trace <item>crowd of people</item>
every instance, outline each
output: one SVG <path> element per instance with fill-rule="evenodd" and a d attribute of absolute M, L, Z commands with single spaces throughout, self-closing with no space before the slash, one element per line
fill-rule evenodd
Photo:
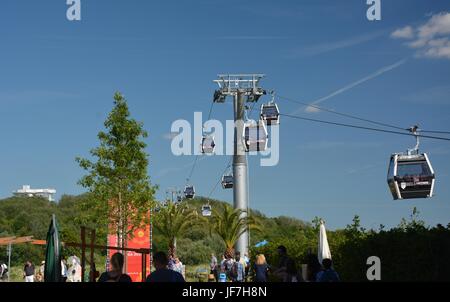
<path fill-rule="evenodd" d="M 210 267 L 211 271 L 210 280 L 218 282 L 244 282 L 248 281 L 259 282 L 277 281 L 280 282 L 336 282 L 340 281 L 338 273 L 333 269 L 331 259 L 323 259 L 322 264 L 319 263 L 316 255 L 312 254 L 308 255 L 308 260 L 305 277 L 292 258 L 288 256 L 287 250 L 285 246 L 279 246 L 277 249 L 279 260 L 278 265 L 272 266 L 268 264 L 264 255 L 260 254 L 256 255 L 253 265 L 246 253 L 243 258 L 238 251 L 233 258 L 229 253 L 222 256 L 222 261 L 219 263 L 215 255 L 211 255 Z"/>
<path fill-rule="evenodd" d="M 252 264 L 248 254 L 241 255 L 238 251 L 233 254 L 230 252 L 223 254 L 220 263 L 214 253 L 211 257 L 209 281 L 222 282 L 266 282 L 270 281 L 287 282 L 336 282 L 340 281 L 339 275 L 333 268 L 332 259 L 323 259 L 320 265 L 316 255 L 310 253 L 307 260 L 306 273 L 299 270 L 295 262 L 289 255 L 285 246 L 279 246 L 277 250 L 279 261 L 277 265 L 269 265 L 266 260 L 265 256 L 261 254 L 256 255 L 255 260 Z M 168 256 L 163 252 L 157 252 L 153 256 L 154 271 L 147 276 L 146 282 L 185 282 L 184 271 L 184 266 L 178 257 L 172 256 Z M 110 260 L 110 270 L 101 274 L 96 282 L 132 282 L 131 276 L 123 272 L 124 260 L 123 254 L 119 253 L 114 253 Z M 23 277 L 25 282 L 40 282 L 44 281 L 44 275 L 45 261 L 43 261 L 37 270 L 31 261 L 27 261 L 24 266 L 23 271 Z M 69 279 L 73 282 L 81 281 L 81 278 L 76 279 L 77 265 L 77 261 L 72 259 L 69 269 L 66 259 L 61 260 L 61 269 L 62 281 L 65 282 Z M 7 266 L 3 263 L 0 264 L 0 278 L 4 279 L 8 272 Z"/>
<path fill-rule="evenodd" d="M 23 268 L 23 278 L 25 282 L 44 282 L 45 278 L 44 273 L 45 275 L 45 261 L 41 261 L 41 264 L 37 267 L 30 261 L 26 261 Z M 81 266 L 75 261 L 69 265 L 66 259 L 61 259 L 61 281 L 64 282 L 70 281 L 71 282 L 81 282 Z M 69 277 L 69 269 L 71 273 Z"/>

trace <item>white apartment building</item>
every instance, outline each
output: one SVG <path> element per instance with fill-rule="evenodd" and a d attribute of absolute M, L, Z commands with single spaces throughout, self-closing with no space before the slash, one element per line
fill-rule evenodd
<path fill-rule="evenodd" d="M 15 191 L 13 193 L 14 196 L 36 197 L 42 197 L 49 200 L 50 201 L 54 201 L 54 195 L 56 194 L 56 190 L 54 189 L 31 189 L 30 185 L 23 185 L 22 188 Z"/>

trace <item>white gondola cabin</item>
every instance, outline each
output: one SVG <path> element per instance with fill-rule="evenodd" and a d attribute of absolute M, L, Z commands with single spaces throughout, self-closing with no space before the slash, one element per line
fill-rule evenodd
<path fill-rule="evenodd" d="M 207 204 L 206 204 L 202 206 L 202 216 L 206 217 L 210 217 L 212 214 L 212 209 L 211 205 Z"/>
<path fill-rule="evenodd" d="M 265 125 L 261 120 L 257 122 L 254 120 L 250 120 L 244 123 L 244 130 L 243 136 L 246 152 L 259 151 L 264 151 L 267 149 L 268 139 L 268 134 L 267 129 Z"/>
<path fill-rule="evenodd" d="M 424 198 L 428 198 L 433 196 L 435 181 L 435 173 L 430 161 L 426 153 L 419 153 L 420 138 L 418 126 L 417 125 L 408 129 L 416 137 L 416 144 L 414 148 L 410 149 L 405 153 L 395 154 L 391 155 L 388 173 L 387 181 L 394 200 L 403 199 Z"/>
<path fill-rule="evenodd" d="M 423 198 L 428 198 L 433 196 L 435 180 L 435 176 L 433 168 L 426 153 L 421 154 L 394 154 L 391 156 L 387 181 L 394 200 L 402 199 Z"/>
<path fill-rule="evenodd" d="M 215 148 L 215 144 L 214 137 L 212 136 L 205 136 L 202 138 L 201 151 L 204 154 L 210 154 L 214 153 Z"/>

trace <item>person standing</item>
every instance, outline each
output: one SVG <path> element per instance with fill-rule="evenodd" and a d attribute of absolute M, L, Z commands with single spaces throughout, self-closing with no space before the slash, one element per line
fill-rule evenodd
<path fill-rule="evenodd" d="M 245 253 L 244 256 L 243 261 L 244 259 L 245 267 L 245 276 L 248 277 L 250 269 L 250 259 L 247 253 Z"/>
<path fill-rule="evenodd" d="M 66 282 L 67 278 L 67 267 L 66 263 L 67 263 L 65 259 L 61 260 L 61 270 L 62 282 Z"/>
<path fill-rule="evenodd" d="M 179 258 L 178 257 L 174 257 L 176 258 L 174 259 L 175 263 L 173 267 L 173 270 L 183 275 L 183 265 Z"/>
<path fill-rule="evenodd" d="M 222 255 L 222 259 L 220 263 L 220 270 L 223 272 L 225 272 L 225 266 L 226 258 L 224 254 Z"/>
<path fill-rule="evenodd" d="M 0 281 L 2 281 L 7 280 L 8 276 L 8 266 L 3 262 L 1 262 L 0 267 Z"/>
<path fill-rule="evenodd" d="M 232 271 L 232 269 L 234 265 L 234 259 L 229 255 L 224 255 L 224 259 L 225 258 L 222 263 L 222 271 L 225 272 L 226 276 L 227 276 L 227 280 L 233 280 Z"/>
<path fill-rule="evenodd" d="M 274 274 L 276 276 L 283 282 L 296 282 L 297 280 L 297 275 L 298 273 L 295 264 L 295 262 L 288 256 L 286 247 L 282 245 L 277 248 L 277 249 L 280 259 L 278 267 L 275 271 Z"/>
<path fill-rule="evenodd" d="M 244 282 L 245 278 L 245 266 L 244 261 L 241 261 L 240 252 L 236 252 L 235 255 L 235 260 L 232 266 L 231 274 L 231 278 L 233 282 Z"/>
<path fill-rule="evenodd" d="M 309 253 L 307 257 L 307 261 L 306 282 L 316 282 L 316 279 L 317 273 L 321 270 L 321 266 L 318 260 L 317 255 L 313 253 Z"/>
<path fill-rule="evenodd" d="M 322 260 L 323 270 L 317 273 L 316 280 L 318 282 L 339 282 L 340 280 L 338 273 L 332 268 L 332 260 L 327 258 Z"/>
<path fill-rule="evenodd" d="M 145 282 L 185 282 L 183 276 L 179 273 L 173 270 L 168 268 L 168 263 L 169 261 L 167 255 L 163 252 L 157 252 L 153 257 L 153 262 L 155 267 L 155 271 L 148 275 Z"/>
<path fill-rule="evenodd" d="M 257 254 L 256 261 L 254 266 L 255 278 L 254 282 L 267 282 L 268 280 L 268 275 L 269 267 L 263 254 L 259 254 L 258 256 Z"/>
<path fill-rule="evenodd" d="M 168 260 L 168 269 L 174 270 L 175 262 L 174 256 L 173 255 L 169 255 Z"/>
<path fill-rule="evenodd" d="M 25 282 L 34 282 L 34 278 L 35 270 L 34 266 L 31 261 L 28 261 L 25 263 L 23 275 L 25 280 Z"/>
<path fill-rule="evenodd" d="M 210 269 L 210 273 L 214 275 L 215 280 L 218 281 L 218 261 L 214 253 L 211 254 Z"/>

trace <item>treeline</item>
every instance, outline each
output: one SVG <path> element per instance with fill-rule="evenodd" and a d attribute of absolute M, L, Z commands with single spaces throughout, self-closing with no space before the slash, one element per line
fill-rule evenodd
<path fill-rule="evenodd" d="M 81 200 L 89 197 L 85 194 L 77 196 L 63 195 L 58 203 L 49 201 L 42 198 L 32 197 L 28 198 L 24 197 L 13 197 L 0 200 L 0 237 L 17 236 L 15 237 L 28 236 L 33 236 L 34 239 L 45 239 L 46 237 L 52 214 L 56 214 L 60 230 L 61 240 L 67 242 L 80 242 L 80 225 L 92 225 L 88 222 L 82 221 L 79 208 L 76 204 Z M 16 244 L 12 246 L 11 265 L 14 266 L 22 265 L 26 260 L 30 260 L 34 263 L 39 263 L 45 259 L 45 246 L 26 244 Z M 75 254 L 79 255 L 80 253 L 76 248 L 63 248 L 63 256 L 69 256 Z M 105 228 L 96 227 L 99 231 L 97 235 L 97 242 L 105 242 Z M 0 246 L 0 260 L 7 262 L 6 255 L 6 246 Z M 106 253 L 98 252 L 96 257 L 100 257 Z"/>
<path fill-rule="evenodd" d="M 89 198 L 89 194 L 83 194 L 78 196 L 63 195 L 59 202 L 53 202 L 40 198 L 30 198 L 14 197 L 0 200 L 0 237 L 13 236 L 32 236 L 36 239 L 45 239 L 52 213 L 56 214 L 60 228 L 61 240 L 68 242 L 80 242 L 80 229 L 82 225 L 96 229 L 97 233 L 96 243 L 106 243 L 106 230 L 107 222 L 98 220 L 92 221 L 85 220 L 86 215 L 82 215 L 82 210 L 79 204 Z M 178 255 L 186 265 L 205 264 L 209 262 L 212 252 L 219 256 L 224 250 L 224 244 L 218 236 L 210 233 L 205 227 L 195 226 L 188 231 L 183 238 L 177 238 Z M 294 218 L 284 217 L 268 218 L 257 211 L 251 211 L 252 215 L 257 216 L 264 232 L 252 234 L 252 245 L 264 239 L 271 241 L 277 238 L 285 238 L 304 229 L 310 229 L 311 225 Z M 37 263 L 44 259 L 44 247 L 27 244 L 18 244 L 13 246 L 12 261 L 16 265 L 23 264 L 27 259 Z M 167 251 L 168 247 L 167 239 L 154 228 L 153 237 L 153 249 Z M 201 206 L 207 201 L 200 197 L 187 202 L 189 206 L 196 209 L 200 212 Z M 65 248 L 63 252 L 66 256 L 74 254 L 79 255 L 79 250 L 72 248 Z M 212 207 L 220 207 L 221 201 L 209 200 Z M 0 246 L 0 257 L 6 256 L 6 246 Z M 105 252 L 95 252 L 99 257 L 104 256 Z M 0 260 L 6 261 L 6 259 L 0 258 Z"/>
<path fill-rule="evenodd" d="M 387 230 L 381 225 L 378 230 L 367 230 L 361 227 L 360 219 L 357 215 L 350 224 L 343 229 L 332 231 L 327 231 L 328 239 L 335 267 L 344 281 L 367 281 L 366 274 L 368 266 L 366 262 L 368 257 L 377 255 L 381 260 L 381 277 L 383 281 L 450 281 L 450 264 L 446 258 L 450 253 L 450 224 L 446 226 L 440 225 L 429 227 L 419 219 L 419 213 L 414 210 L 410 218 L 402 220 L 397 227 Z M 83 221 L 81 210 L 78 206 L 80 200 L 89 198 L 88 193 L 77 196 L 63 196 L 57 204 L 40 198 L 11 198 L 0 200 L 0 237 L 13 236 L 33 236 L 37 239 L 44 239 L 49 225 L 51 214 L 55 213 L 59 222 L 62 240 L 79 242 L 80 225 L 94 227 L 97 231 L 97 243 L 106 243 L 106 221 Z M 251 232 L 251 258 L 258 253 L 265 253 L 268 263 L 275 266 L 278 262 L 275 248 L 281 244 L 286 246 L 291 257 L 293 257 L 298 265 L 306 263 L 310 253 L 317 254 L 319 218 L 310 223 L 289 217 L 280 217 L 270 218 L 259 212 L 252 210 L 250 214 L 256 218 L 261 227 L 261 232 Z M 177 239 L 177 254 L 185 265 L 208 264 L 212 252 L 219 256 L 224 252 L 224 245 L 221 239 L 202 226 L 194 226 L 183 237 Z M 36 263 L 44 259 L 44 247 L 27 244 L 18 244 L 13 247 L 12 266 L 22 265 L 28 259 Z M 168 251 L 168 241 L 154 229 L 154 250 Z M 206 200 L 200 197 L 187 202 L 190 207 L 200 210 Z M 104 261 L 105 251 L 98 251 L 96 255 L 97 263 Z M 72 254 L 79 255 L 78 249 L 64 249 L 63 253 L 67 256 Z M 260 248 L 254 248 L 254 244 L 266 239 L 270 244 Z M 0 260 L 6 261 L 6 248 L 0 245 Z M 212 207 L 220 207 L 221 201 L 208 201 Z"/>

